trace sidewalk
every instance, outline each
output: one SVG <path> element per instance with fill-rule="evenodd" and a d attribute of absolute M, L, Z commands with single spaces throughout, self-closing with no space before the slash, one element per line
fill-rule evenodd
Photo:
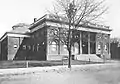
<path fill-rule="evenodd" d="M 43 72 L 61 72 L 70 71 L 70 69 L 66 67 L 69 67 L 66 65 L 62 65 L 64 66 L 53 66 L 49 67 L 51 66 L 47 67 L 34 67 L 30 68 L 32 67 L 28 68 L 21 68 L 7 69 L 0 69 L 0 76 L 9 75 L 21 75 L 19 74 L 23 75 L 21 74 L 25 75 L 23 74 L 29 74 Z M 71 71 L 76 70 L 84 71 L 89 69 L 90 70 L 95 69 L 99 69 L 107 67 L 120 67 L 120 63 L 116 62 L 118 63 L 112 63 L 98 64 L 93 64 L 79 65 L 72 65 Z"/>

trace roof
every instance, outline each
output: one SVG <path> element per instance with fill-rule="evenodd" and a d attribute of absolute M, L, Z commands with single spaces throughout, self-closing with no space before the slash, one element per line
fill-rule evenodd
<path fill-rule="evenodd" d="M 18 33 L 25 34 L 30 32 L 30 29 L 29 29 L 25 27 L 21 27 L 23 28 L 19 27 L 15 29 L 8 32 L 14 33 Z"/>
<path fill-rule="evenodd" d="M 29 25 L 30 24 L 23 23 L 19 23 L 15 25 L 12 27 L 14 29 L 10 31 L 5 33 L 0 40 L 7 34 L 9 33 L 10 34 L 15 34 L 26 35 L 30 33 L 32 33 L 32 28 L 33 30 L 36 26 L 40 25 L 41 27 L 46 26 L 44 25 L 48 26 L 50 25 L 45 25 L 47 24 L 43 25 L 43 23 L 48 22 L 59 23 L 57 24 L 61 23 L 67 25 L 69 24 L 67 20 L 64 18 L 63 17 L 57 18 L 53 15 L 49 14 L 47 14 L 37 20 L 33 23 Z M 100 25 L 96 24 L 88 23 L 84 25 L 78 25 L 78 27 L 81 27 L 89 29 L 94 29 L 99 30 L 102 31 L 100 30 L 105 31 L 111 31 L 113 30 L 109 28 L 109 26 Z M 38 29 L 40 28 L 39 26 Z"/>
<path fill-rule="evenodd" d="M 30 32 L 30 28 L 29 30 L 30 25 L 25 23 L 19 23 L 17 24 L 12 27 L 14 29 L 9 32 L 16 33 L 22 33 L 20 34 L 29 33 Z"/>
<path fill-rule="evenodd" d="M 59 19 L 55 17 L 56 16 L 49 14 L 47 14 L 37 20 L 35 21 L 37 22 L 32 23 L 29 28 L 29 29 L 33 29 L 35 26 L 36 25 L 42 23 L 44 21 L 48 21 L 56 23 L 68 24 L 67 25 L 69 24 L 67 20 L 65 18 L 61 17 Z M 103 30 L 107 31 L 111 31 L 113 30 L 109 28 L 109 26 L 102 25 L 90 23 L 89 21 L 89 23 L 82 25 L 78 25 L 78 27 L 82 27 L 94 29 Z"/>
<path fill-rule="evenodd" d="M 6 36 L 12 36 L 16 37 L 20 36 L 24 37 L 28 37 L 28 33 L 30 33 L 30 31 L 29 26 L 31 25 L 27 25 L 24 23 L 19 23 L 17 24 L 12 27 L 13 29 L 13 30 L 6 32 L 0 39 L 1 42 Z"/>
<path fill-rule="evenodd" d="M 11 28 L 18 27 L 29 27 L 30 25 L 26 23 L 19 23 L 15 25 Z"/>

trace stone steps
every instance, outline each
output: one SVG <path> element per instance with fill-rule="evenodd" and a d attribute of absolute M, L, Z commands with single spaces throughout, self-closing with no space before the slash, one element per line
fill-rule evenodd
<path fill-rule="evenodd" d="M 76 54 L 75 59 L 80 60 L 88 61 L 99 62 L 103 62 L 103 59 L 99 57 L 95 54 L 80 54 L 82 55 L 77 55 Z"/>

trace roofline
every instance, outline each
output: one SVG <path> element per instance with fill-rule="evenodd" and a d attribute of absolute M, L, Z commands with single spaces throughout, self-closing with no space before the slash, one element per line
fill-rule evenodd
<path fill-rule="evenodd" d="M 103 30 L 108 31 L 112 31 L 112 29 L 102 28 L 94 27 L 87 25 L 88 26 L 82 25 L 78 25 L 78 27 L 81 27 L 94 29 Z M 59 23 L 68 24 L 66 25 L 70 24 L 68 22 L 64 22 L 56 20 L 51 19 L 46 19 L 46 21 L 52 22 Z"/>
<path fill-rule="evenodd" d="M 8 35 L 6 34 L 15 34 L 24 35 L 29 36 L 26 34 L 19 33 L 9 32 L 5 32 L 3 36 L 0 38 L 0 43 L 3 39 L 4 41 L 4 37 L 5 39 Z"/>
<path fill-rule="evenodd" d="M 0 38 L 0 43 L 2 39 L 2 38 L 6 36 L 7 32 L 5 32 L 3 36 Z"/>
<path fill-rule="evenodd" d="M 40 22 L 45 20 L 48 14 L 46 14 L 40 18 L 34 22 L 33 22 L 29 28 L 30 29 L 32 29 L 36 24 L 40 23 Z"/>
<path fill-rule="evenodd" d="M 67 24 L 68 26 L 69 23 L 65 21 L 61 21 L 53 19 L 51 19 L 47 16 L 50 14 L 45 14 L 43 17 L 39 18 L 36 22 L 32 23 L 30 27 L 29 28 L 29 29 L 33 29 L 36 25 L 37 27 L 37 23 L 38 24 L 41 22 L 50 21 L 51 22 L 60 23 Z M 110 26 L 106 26 L 106 28 L 98 27 L 91 26 L 87 25 L 86 26 L 84 25 L 78 25 L 78 27 L 83 27 L 88 28 L 102 30 L 107 31 L 111 31 L 113 30 L 108 27 Z M 101 26 L 102 26 L 102 25 L 101 24 Z"/>
<path fill-rule="evenodd" d="M 5 33 L 17 34 L 26 35 L 30 33 L 21 33 L 11 32 L 7 32 Z"/>

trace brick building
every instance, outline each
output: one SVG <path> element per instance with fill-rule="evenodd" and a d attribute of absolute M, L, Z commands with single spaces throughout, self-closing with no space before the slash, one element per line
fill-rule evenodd
<path fill-rule="evenodd" d="M 61 60 L 63 56 L 68 56 L 68 53 L 67 48 L 64 41 L 61 41 L 65 39 L 64 35 L 67 34 L 68 22 L 64 19 L 66 18 L 60 18 L 59 20 L 52 16 L 47 14 L 48 15 L 45 15 L 39 19 L 34 21 L 35 22 L 29 25 L 22 24 L 18 24 L 14 26 L 13 25 L 13 30 L 9 32 L 7 32 L 1 37 L 0 42 L 0 49 L 1 47 L 0 56 L 0 60 Z M 78 29 L 73 31 L 73 34 L 75 31 L 75 35 L 73 35 L 74 41 L 74 43 L 72 47 L 72 54 L 75 55 L 75 59 L 79 60 L 83 59 L 84 60 L 92 59 L 92 57 L 101 58 L 103 58 L 103 54 L 105 58 L 110 59 L 110 33 L 111 29 L 108 28 L 110 27 L 99 25 L 92 24 L 88 24 L 82 26 L 78 25 Z"/>

